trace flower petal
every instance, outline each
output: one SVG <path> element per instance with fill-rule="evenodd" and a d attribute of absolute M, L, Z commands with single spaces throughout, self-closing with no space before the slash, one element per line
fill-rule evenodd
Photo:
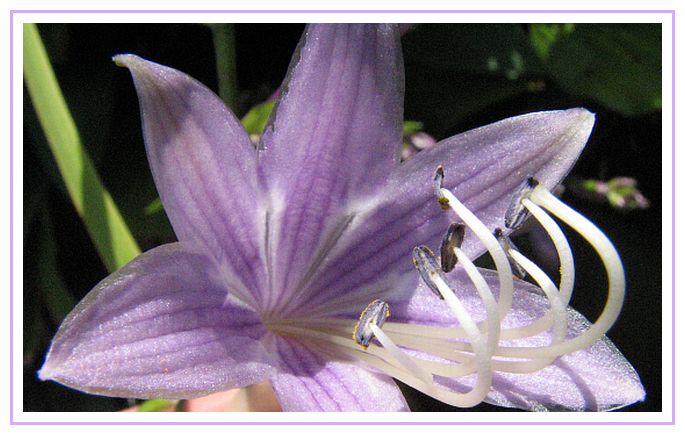
<path fill-rule="evenodd" d="M 271 370 L 270 357 L 258 340 L 266 331 L 254 312 L 229 300 L 213 262 L 204 255 L 189 251 L 183 244 L 175 243 L 161 246 L 143 254 L 98 284 L 77 306 L 60 326 L 39 376 L 43 380 L 53 380 L 89 393 L 120 397 L 182 399 L 198 397 L 211 393 L 256 383 L 265 378 Z"/>
<path fill-rule="evenodd" d="M 179 71 L 145 60 L 133 55 L 125 54 L 114 57 L 117 64 L 125 66 L 131 71 L 139 97 L 147 155 L 160 197 L 179 241 L 193 242 L 222 260 L 229 269 L 242 280 L 243 287 L 254 291 L 260 288 L 258 234 L 256 224 L 256 150 L 239 122 L 218 97 L 203 85 Z"/>
<path fill-rule="evenodd" d="M 271 377 L 271 383 L 284 411 L 408 411 L 407 404 L 399 389 L 391 378 L 362 369 L 352 363 L 331 361 L 306 347 L 296 341 L 280 339 L 277 344 L 278 353 L 282 361 L 280 372 Z"/>
<path fill-rule="evenodd" d="M 284 278 L 282 296 L 287 297 L 289 289 L 300 288 L 322 258 L 350 223 L 349 208 L 351 202 L 359 201 L 383 187 L 398 157 L 402 134 L 403 100 L 403 69 L 397 28 L 393 25 L 323 24 L 308 26 L 293 61 L 271 124 L 267 128 L 262 139 L 265 148 L 260 157 L 260 169 L 272 195 L 272 215 L 276 215 L 274 230 L 278 255 L 274 257 L 275 275 Z"/>
<path fill-rule="evenodd" d="M 493 384 L 485 402 L 503 406 L 537 411 L 556 410 L 587 411 L 603 411 L 628 405 L 644 399 L 645 391 L 635 370 L 605 335 L 601 340 L 587 348 L 558 358 L 552 365 L 534 373 L 518 374 L 496 372 L 493 377 Z M 423 284 L 406 304 L 391 305 L 391 321 L 439 326 L 456 325 L 455 319 L 444 304 Z M 516 280 L 512 309 L 503 322 L 504 328 L 514 328 L 529 324 L 544 314 L 548 306 L 546 298 L 540 295 L 537 287 L 524 281 Z M 483 305 L 465 274 L 458 271 L 450 276 L 450 284 L 476 321 L 483 320 L 485 316 Z M 589 322 L 575 310 L 567 308 L 569 338 L 577 336 L 589 327 Z M 516 346 L 542 346 L 551 342 L 551 333 L 547 332 L 525 339 L 516 340 Z M 471 376 L 459 380 L 441 379 L 443 385 L 456 391 L 465 391 L 475 383 L 475 377 Z M 498 279 L 495 272 L 480 268 L 493 293 L 498 294 Z"/>
<path fill-rule="evenodd" d="M 497 373 L 493 378 L 492 390 L 485 401 L 496 405 L 538 411 L 605 411 L 620 408 L 644 400 L 645 390 L 636 371 L 608 338 L 604 335 L 602 339 L 588 348 L 563 356 L 545 369 L 529 374 Z M 576 336 L 590 324 L 582 315 L 574 310 L 569 309 L 569 324 L 571 336 Z"/>
<path fill-rule="evenodd" d="M 489 228 L 504 227 L 504 215 L 516 190 L 527 177 L 533 175 L 548 188 L 553 188 L 562 180 L 584 147 L 594 122 L 594 115 L 583 109 L 533 113 L 508 119 L 449 138 L 398 166 L 391 176 L 391 182 L 377 202 L 368 204 L 369 211 L 356 216 L 353 224 L 323 264 L 320 272 L 309 287 L 292 305 L 304 307 L 340 297 L 349 297 L 350 292 L 369 287 L 393 273 L 399 276 L 412 270 L 411 253 L 414 246 L 424 244 L 436 249 L 450 222 L 457 219 L 453 212 L 441 210 L 434 195 L 432 181 L 437 165 L 443 165 L 445 172 L 445 187 L 449 189 L 477 215 Z M 472 259 L 483 253 L 483 247 L 468 230 L 462 248 Z"/>

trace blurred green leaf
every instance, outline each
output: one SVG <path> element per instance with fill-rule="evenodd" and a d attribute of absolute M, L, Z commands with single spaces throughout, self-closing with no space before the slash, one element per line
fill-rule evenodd
<path fill-rule="evenodd" d="M 419 121 L 406 120 L 403 124 L 403 135 L 408 136 L 422 131 L 423 129 L 423 123 Z"/>
<path fill-rule="evenodd" d="M 488 108 L 497 103 L 531 91 L 544 89 L 544 84 L 538 80 L 545 71 L 532 47 L 522 24 L 440 24 L 427 26 L 419 26 L 402 38 L 406 69 L 406 106 L 415 110 L 409 115 L 425 121 L 425 130 L 440 138 L 465 118 Z"/>
<path fill-rule="evenodd" d="M 47 188 L 47 184 L 43 179 L 38 186 L 31 189 L 24 189 L 23 218 L 23 236 L 25 240 L 29 236 L 34 220 L 38 218 L 39 214 L 43 211 Z"/>
<path fill-rule="evenodd" d="M 490 24 L 485 26 L 481 24 L 436 24 L 428 26 L 419 26 L 403 38 L 403 49 L 407 60 L 427 66 L 454 71 L 504 77 L 516 79 L 530 73 L 537 74 L 542 71 L 540 62 L 530 46 L 528 38 L 522 24 Z"/>
<path fill-rule="evenodd" d="M 635 116 L 661 109 L 661 27 L 657 24 L 576 24 L 572 29 L 559 25 L 532 24 L 531 29 L 531 43 L 543 59 L 547 59 L 547 70 L 552 79 L 572 95 L 593 99 L 604 105 L 625 115 Z"/>
<path fill-rule="evenodd" d="M 407 74 L 406 99 L 414 109 L 410 116 L 424 120 L 425 130 L 437 138 L 443 137 L 454 126 L 467 117 L 489 108 L 496 103 L 526 93 L 530 91 L 530 83 L 523 80 L 509 80 L 505 78 L 468 75 L 459 72 L 442 70 L 411 64 L 407 64 Z"/>
<path fill-rule="evenodd" d="M 571 33 L 575 30 L 575 25 L 570 23 L 565 24 L 531 24 L 530 29 L 530 38 L 533 48 L 542 60 L 547 61 L 549 57 L 549 53 L 552 47 L 562 35 L 567 35 Z"/>
<path fill-rule="evenodd" d="M 76 303 L 74 298 L 67 288 L 58 269 L 57 260 L 57 248 L 55 243 L 51 219 L 47 207 L 43 207 L 43 212 L 41 216 L 40 236 L 38 254 L 38 258 L 36 262 L 38 280 L 49 315 L 54 325 L 59 325 Z"/>
<path fill-rule="evenodd" d="M 40 122 L 74 206 L 81 217 L 104 263 L 109 270 L 115 270 L 128 262 L 141 252 L 111 197 L 102 184 L 92 162 L 85 151 L 75 124 L 57 82 L 46 52 L 35 24 L 25 24 L 23 29 L 24 33 L 24 77 L 27 88 Z"/>
<path fill-rule="evenodd" d="M 242 119 L 242 123 L 249 135 L 261 135 L 268 121 L 276 102 L 274 101 L 267 101 L 253 107 Z"/>
<path fill-rule="evenodd" d="M 31 293 L 32 289 L 25 280 L 24 287 L 23 320 L 23 363 L 26 368 L 36 363 L 36 360 L 43 357 L 44 348 L 46 339 L 46 332 L 51 328 L 47 328 L 42 313 L 42 307 L 39 305 L 40 299 L 36 300 Z"/>
<path fill-rule="evenodd" d="M 144 211 L 146 215 L 150 215 L 163 211 L 163 205 L 160 198 L 158 197 L 151 202 L 145 207 Z"/>
<path fill-rule="evenodd" d="M 175 401 L 164 400 L 160 399 L 153 399 L 151 400 L 147 400 L 141 403 L 138 407 L 138 412 L 161 412 L 175 405 Z"/>

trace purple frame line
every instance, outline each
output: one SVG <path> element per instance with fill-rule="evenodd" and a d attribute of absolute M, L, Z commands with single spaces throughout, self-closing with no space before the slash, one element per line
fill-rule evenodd
<path fill-rule="evenodd" d="M 461 426 L 541 426 L 563 425 L 584 426 L 673 426 L 674 422 L 544 422 L 423 422 L 409 421 L 405 422 L 397 421 L 381 422 L 383 421 L 359 422 L 338 421 L 306 422 L 292 422 L 288 421 L 278 422 L 257 422 L 253 421 L 241 422 L 190 422 L 186 421 L 176 422 L 87 422 L 16 422 L 12 421 L 10 425 L 21 426 L 85 426 L 102 425 L 125 426 L 234 426 L 238 425 L 249 426 L 332 426 L 336 425 L 343 426 Z"/>
<path fill-rule="evenodd" d="M 670 14 L 672 27 L 672 149 L 671 153 L 672 189 L 671 199 L 672 203 L 672 265 L 672 349 L 675 350 L 675 304 L 676 300 L 675 289 L 675 196 L 675 155 L 676 116 L 675 89 L 676 85 L 675 74 L 676 43 L 675 30 L 675 10 L 10 10 L 9 40 L 10 68 L 10 245 L 10 405 L 10 425 L 60 425 L 84 426 L 89 425 L 118 425 L 122 426 L 135 425 L 145 426 L 154 425 L 177 425 L 181 426 L 196 425 L 260 425 L 264 426 L 285 425 L 289 426 L 338 425 L 356 426 L 361 425 L 404 425 L 408 426 L 427 425 L 437 426 L 456 425 L 487 425 L 492 426 L 515 425 L 541 426 L 545 425 L 606 426 L 636 425 L 640 426 L 655 425 L 675 425 L 675 404 L 676 400 L 675 387 L 675 351 L 672 352 L 672 398 L 671 421 L 641 422 L 579 422 L 575 421 L 559 422 L 382 422 L 351 422 L 347 421 L 333 422 L 255 422 L 251 421 L 217 422 L 135 422 L 107 421 L 91 422 L 14 422 L 13 405 L 13 305 L 13 245 L 13 174 L 13 104 L 14 100 L 13 89 L 14 78 L 13 71 L 13 23 L 14 14 L 28 13 L 81 14 L 91 13 L 104 14 L 112 13 L 135 14 L 144 14 L 159 13 L 164 14 L 187 13 L 197 14 L 202 13 L 242 14 L 253 13 L 278 13 L 283 14 L 306 13 L 326 14 L 339 13 L 364 14 L 375 13 L 406 13 L 419 14 L 438 13 L 461 14 L 493 13 L 506 14 L 594 13 L 599 14 L 628 14 L 639 13 Z"/>
<path fill-rule="evenodd" d="M 466 14 L 482 14 L 486 13 L 515 14 L 542 13 L 621 13 L 626 14 L 638 13 L 642 14 L 647 13 L 674 13 L 674 10 L 574 10 L 561 9 L 557 10 L 552 9 L 546 10 L 489 10 L 485 9 L 481 10 L 411 10 L 277 10 L 223 10 L 219 9 L 215 10 L 117 10 L 55 10 L 47 9 L 45 10 L 12 10 L 11 13 L 53 13 L 57 14 L 90 13 L 116 13 L 129 14 L 140 13 L 144 14 L 153 13 L 194 13 L 205 13 L 260 14 L 267 13 L 290 14 L 312 13 L 317 14 L 337 14 L 341 13 L 358 14 L 380 13 L 421 14 L 445 13 Z"/>
<path fill-rule="evenodd" d="M 676 235 L 675 221 L 676 210 L 675 203 L 675 183 L 676 173 L 675 168 L 676 146 L 676 126 L 676 102 L 675 98 L 676 92 L 676 82 L 675 78 L 676 66 L 676 35 L 675 37 L 676 28 L 675 11 L 671 12 L 672 32 L 672 132 L 672 161 L 671 165 L 672 177 L 672 229 L 672 291 L 672 310 L 671 314 L 672 326 L 672 421 L 675 426 L 676 407 L 675 409 L 676 397 L 675 391 L 676 379 L 675 364 L 676 360 L 675 353 L 676 318 L 675 307 L 676 299 L 675 284 L 676 280 L 675 273 L 676 267 L 675 259 L 676 255 L 675 250 L 675 233 Z"/>
<path fill-rule="evenodd" d="M 10 423 L 13 423 L 13 394 L 14 390 L 13 373 L 13 322 L 14 318 L 13 313 L 14 302 L 13 293 L 14 274 L 13 247 L 14 247 L 13 240 L 13 203 L 14 205 L 13 196 L 14 179 L 13 164 L 14 159 L 13 146 L 13 103 L 14 99 L 13 86 L 13 62 L 14 58 L 13 53 L 13 14 L 10 12 L 10 18 L 9 28 L 10 36 L 9 40 L 10 70 L 10 125 L 9 127 L 10 141 L 10 233 L 10 312 L 9 316 L 10 322 L 9 335 L 10 333 Z"/>

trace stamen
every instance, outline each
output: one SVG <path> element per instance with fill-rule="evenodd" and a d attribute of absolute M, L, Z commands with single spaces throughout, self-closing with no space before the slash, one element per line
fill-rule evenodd
<path fill-rule="evenodd" d="M 448 190 L 442 188 L 443 170 L 440 166 L 433 181 L 440 204 L 449 206 L 489 251 L 494 261 L 499 275 L 500 295 L 499 304 L 482 274 L 460 248 L 464 235 L 464 225 L 452 224 L 443 239 L 440 249 L 440 263 L 429 247 L 417 246 L 412 253 L 413 262 L 426 285 L 447 304 L 454 317 L 454 326 L 446 327 L 385 322 L 389 315 L 388 303 L 376 299 L 364 309 L 356 323 L 350 318 L 328 318 L 315 316 L 281 319 L 268 323 L 269 329 L 282 335 L 309 339 L 309 345 L 340 359 L 355 359 L 443 402 L 460 407 L 469 407 L 480 403 L 491 390 L 493 371 L 512 373 L 530 373 L 546 367 L 558 357 L 590 346 L 607 331 L 618 315 L 624 298 L 625 280 L 622 265 L 613 245 L 593 224 L 557 199 L 542 186 L 530 179 L 519 189 L 508 212 L 508 221 L 515 227 L 521 224 L 528 213 L 532 214 L 550 236 L 559 255 L 561 277 L 558 288 L 542 270 L 518 251 L 501 229 L 495 229 L 494 234 Z M 609 292 L 607 304 L 595 324 L 575 338 L 566 340 L 568 325 L 567 306 L 572 294 L 575 274 L 571 249 L 560 227 L 544 209 L 550 212 L 584 236 L 601 257 L 609 277 Z M 511 307 L 513 292 L 513 271 L 522 278 L 528 272 L 549 299 L 549 311 L 530 324 L 504 330 L 500 325 Z M 462 267 L 477 291 L 485 309 L 486 319 L 478 324 L 455 292 L 448 284 L 446 274 L 458 264 Z M 433 376 L 459 379 L 468 375 L 477 375 L 474 387 L 466 393 L 457 393 L 439 385 Z M 543 347 L 501 346 L 501 340 L 525 339 L 551 329 L 551 342 Z M 348 337 L 353 327 L 353 341 Z"/>
<path fill-rule="evenodd" d="M 513 284 L 512 273 L 507 256 L 498 242 L 488 228 L 462 203 L 447 189 L 441 189 L 441 194 L 447 198 L 449 204 L 452 209 L 464 223 L 472 231 L 485 247 L 491 256 L 495 264 L 498 273 L 500 284 L 499 307 L 499 317 L 504 318 L 511 306 L 513 294 Z"/>
<path fill-rule="evenodd" d="M 434 191 L 439 203 L 443 210 L 449 210 L 449 201 L 442 195 L 441 191 L 443 188 L 444 172 L 441 164 L 436 170 L 433 181 L 433 185 Z"/>
<path fill-rule="evenodd" d="M 451 223 L 442 241 L 440 250 L 441 258 L 441 267 L 444 272 L 449 272 L 453 270 L 456 265 L 458 260 L 454 250 L 461 247 L 465 233 L 465 226 L 462 224 Z"/>
<path fill-rule="evenodd" d="M 422 279 L 432 292 L 442 299 L 443 297 L 435 282 L 439 279 L 445 281 L 446 281 L 446 277 L 435 256 L 429 248 L 425 246 L 418 246 L 413 249 L 412 254 L 413 263 Z"/>
<path fill-rule="evenodd" d="M 510 205 L 505 214 L 505 226 L 510 229 L 517 229 L 525 220 L 529 214 L 527 209 L 522 205 L 522 200 L 530 196 L 532 191 L 539 183 L 535 178 L 529 177 L 523 182 L 514 194 Z"/>
<path fill-rule="evenodd" d="M 368 348 L 370 342 L 374 337 L 373 326 L 382 326 L 386 319 L 390 314 L 389 307 L 387 303 L 378 299 L 371 302 L 362 312 L 358 321 L 355 326 L 353 333 L 353 338 L 358 344 L 364 348 Z"/>
<path fill-rule="evenodd" d="M 559 290 L 564 304 L 567 306 L 571 298 L 575 280 L 575 268 L 572 250 L 562 230 L 556 222 L 540 207 L 528 199 L 523 199 L 523 204 L 531 213 L 547 233 L 553 243 L 558 254 L 560 267 L 560 283 Z"/>
<path fill-rule="evenodd" d="M 556 345 L 542 348 L 500 348 L 499 354 L 516 357 L 554 357 L 586 348 L 601 338 L 613 324 L 619 315 L 625 295 L 625 277 L 623 267 L 619 256 L 614 246 L 600 229 L 583 216 L 563 203 L 543 187 L 539 186 L 530 194 L 530 200 L 545 208 L 584 237 L 599 255 L 607 272 L 609 284 L 607 302 L 604 309 L 595 323 L 582 334 L 572 339 Z"/>
<path fill-rule="evenodd" d="M 449 307 L 466 333 L 475 354 L 475 362 L 477 369 L 478 379 L 473 389 L 469 392 L 462 395 L 458 394 L 454 396 L 467 403 L 475 402 L 474 404 L 480 403 L 485 397 L 491 385 L 492 381 L 491 355 L 488 351 L 488 344 L 484 341 L 483 336 L 474 320 L 444 279 L 438 277 L 433 281 Z M 439 393 L 433 388 L 430 390 L 437 394 Z"/>
<path fill-rule="evenodd" d="M 575 270 L 573 256 L 571 249 L 563 232 L 557 223 L 541 208 L 528 199 L 524 199 L 522 203 L 527 208 L 550 237 L 554 245 L 559 257 L 560 267 L 560 280 L 559 291 L 562 302 L 566 308 L 571 298 L 573 290 L 575 277 Z M 531 324 L 511 329 L 505 331 L 505 335 L 510 338 L 523 338 L 535 335 L 548 329 L 553 323 L 553 312 L 546 312 L 544 316 Z"/>
<path fill-rule="evenodd" d="M 470 314 L 449 286 L 441 269 L 436 269 L 436 273 L 430 275 L 431 284 L 435 286 L 457 319 L 461 327 L 465 332 L 473 348 L 478 375 L 478 380 L 473 390 L 463 396 L 471 400 L 480 397 L 477 403 L 483 400 L 489 389 L 492 381 L 491 357 L 494 347 L 491 342 L 497 343 L 499 326 L 492 326 L 491 334 L 487 343 L 483 340 L 483 335 Z M 467 266 L 472 264 L 460 250 L 456 247 L 456 255 Z M 485 289 L 475 280 L 473 281 L 486 298 L 488 293 L 492 296 L 489 288 Z M 431 251 L 424 247 L 419 247 L 418 251 Z M 486 302 L 486 306 L 494 308 L 494 304 Z M 494 317 L 499 324 L 499 318 L 495 313 Z M 435 260 L 432 255 L 425 257 Z M 488 318 L 493 317 L 490 312 Z"/>
<path fill-rule="evenodd" d="M 496 228 L 493 234 L 496 238 L 502 247 L 507 256 L 510 265 L 515 276 L 520 279 L 525 279 L 526 275 L 526 271 L 517 263 L 509 253 L 510 249 L 519 252 L 519 250 L 510 238 L 505 234 L 501 228 Z"/>

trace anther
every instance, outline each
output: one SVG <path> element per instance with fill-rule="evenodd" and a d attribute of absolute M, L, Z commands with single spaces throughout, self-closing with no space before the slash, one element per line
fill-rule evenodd
<path fill-rule="evenodd" d="M 455 253 L 455 248 L 460 248 L 463 242 L 465 231 L 465 227 L 463 224 L 451 223 L 442 241 L 440 250 L 441 262 L 441 267 L 444 272 L 449 272 L 453 270 L 457 263 L 457 256 Z"/>
<path fill-rule="evenodd" d="M 390 316 L 389 305 L 385 302 L 377 299 L 371 302 L 362 312 L 358 321 L 355 326 L 353 334 L 353 339 L 361 346 L 365 349 L 368 348 L 370 342 L 374 337 L 373 326 L 381 328 L 385 321 Z"/>
<path fill-rule="evenodd" d="M 529 215 L 528 211 L 522 203 L 523 199 L 528 198 L 533 190 L 540 182 L 531 176 L 523 182 L 513 195 L 510 205 L 505 214 L 505 224 L 508 229 L 517 229 L 526 219 Z"/>
<path fill-rule="evenodd" d="M 524 279 L 526 276 L 526 272 L 524 268 L 513 258 L 510 252 L 512 250 L 519 253 L 519 250 L 510 238 L 505 234 L 501 228 L 496 228 L 493 233 L 495 237 L 502 247 L 506 255 L 510 265 L 513 273 L 517 278 Z"/>
<path fill-rule="evenodd" d="M 432 292 L 442 299 L 444 299 L 436 283 L 437 280 L 447 281 L 445 274 L 432 251 L 427 246 L 418 246 L 413 249 L 412 255 L 413 263 L 422 279 Z"/>
<path fill-rule="evenodd" d="M 445 210 L 449 209 L 449 201 L 442 193 L 443 184 L 444 176 L 444 171 L 442 165 L 439 165 L 435 173 L 433 180 L 433 187 L 435 194 L 442 209 Z"/>

